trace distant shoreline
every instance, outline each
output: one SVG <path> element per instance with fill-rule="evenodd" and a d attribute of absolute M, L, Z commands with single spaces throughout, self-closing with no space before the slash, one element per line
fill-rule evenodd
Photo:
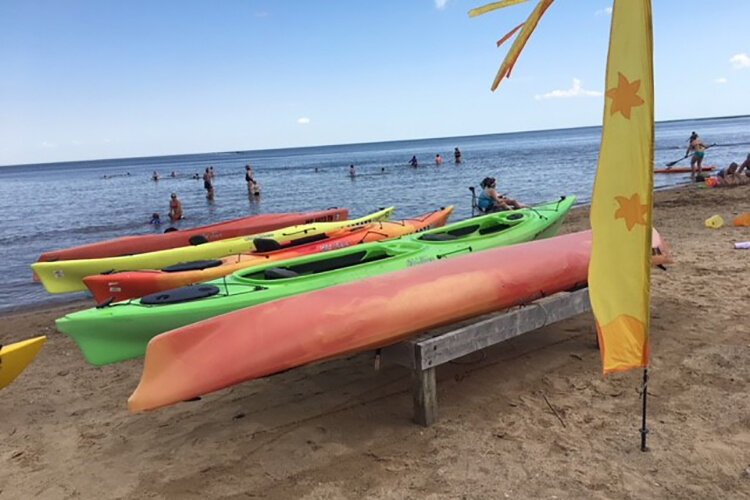
<path fill-rule="evenodd" d="M 382 141 L 365 142 L 293 147 L 227 151 L 183 153 L 168 155 L 142 156 L 80 160 L 71 160 L 52 162 L 0 165 L 0 169 L 9 168 L 22 168 L 55 165 L 87 164 L 96 162 L 109 161 L 115 163 L 130 164 L 149 160 L 149 162 L 168 159 L 184 159 L 197 156 L 216 155 L 271 154 L 281 152 L 287 152 L 291 150 L 303 150 L 348 147 L 365 146 L 374 146 L 391 143 L 396 144 L 419 141 L 444 140 L 456 140 L 497 136 L 510 136 L 518 134 L 541 132 L 568 131 L 601 128 L 601 125 L 589 125 L 585 126 L 545 129 L 525 130 L 506 132 L 442 137 L 428 137 Z M 688 121 L 727 120 L 750 117 L 750 113 L 740 115 L 675 119 L 656 121 L 655 124 L 665 124 Z"/>

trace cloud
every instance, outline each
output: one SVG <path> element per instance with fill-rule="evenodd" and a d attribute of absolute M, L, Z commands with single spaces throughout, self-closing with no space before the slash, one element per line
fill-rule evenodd
<path fill-rule="evenodd" d="M 724 77 L 719 77 L 714 80 L 715 83 L 720 84 L 726 84 L 728 80 Z"/>
<path fill-rule="evenodd" d="M 297 123 L 301 125 L 306 125 L 310 123 L 310 118 L 306 117 L 301 117 L 297 119 Z"/>
<path fill-rule="evenodd" d="M 595 15 L 599 16 L 606 15 L 611 15 L 612 13 L 612 8 L 611 6 L 603 9 L 600 9 L 595 12 Z"/>
<path fill-rule="evenodd" d="M 44 148 L 56 148 L 57 146 L 57 144 L 52 142 L 47 141 L 43 141 L 40 145 Z"/>
<path fill-rule="evenodd" d="M 581 80 L 574 78 L 572 88 L 565 90 L 554 90 L 547 93 L 535 96 L 535 100 L 567 98 L 586 96 L 592 96 L 596 97 L 604 95 L 599 91 L 587 90 L 583 89 Z"/>
<path fill-rule="evenodd" d="M 445 8 L 448 2 L 448 0 L 434 0 L 435 2 L 435 7 L 440 10 L 446 9 Z"/>
<path fill-rule="evenodd" d="M 270 15 L 270 13 L 266 11 L 259 11 L 254 14 L 254 16 L 257 18 L 262 18 L 269 17 Z"/>
<path fill-rule="evenodd" d="M 734 69 L 750 68 L 750 56 L 745 53 L 740 53 L 731 57 L 729 61 L 732 65 Z"/>

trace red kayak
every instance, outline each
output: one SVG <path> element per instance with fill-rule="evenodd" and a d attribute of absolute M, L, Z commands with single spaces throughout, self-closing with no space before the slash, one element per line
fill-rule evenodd
<path fill-rule="evenodd" d="M 654 170 L 654 173 L 661 174 L 684 173 L 691 173 L 691 167 L 667 167 L 665 168 L 659 168 Z M 703 166 L 701 169 L 702 172 L 707 172 L 715 170 L 716 166 Z"/>
<path fill-rule="evenodd" d="M 129 400 L 129 409 L 135 412 L 159 408 L 261 377 L 317 361 L 392 344 L 425 330 L 531 301 L 546 295 L 586 284 L 592 234 L 587 231 L 467 255 L 416 266 L 400 271 L 263 304 L 209 319 L 158 335 L 149 342 L 141 381 Z"/>
<path fill-rule="evenodd" d="M 195 228 L 164 233 L 129 236 L 43 253 L 37 261 L 50 261 L 99 258 L 138 254 L 202 243 L 252 234 L 262 233 L 289 226 L 317 222 L 330 222 L 348 219 L 348 209 L 333 208 L 328 210 L 300 213 L 287 213 L 255 215 Z"/>

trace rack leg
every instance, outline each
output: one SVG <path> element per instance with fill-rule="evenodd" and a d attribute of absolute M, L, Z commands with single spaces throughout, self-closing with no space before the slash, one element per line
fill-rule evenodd
<path fill-rule="evenodd" d="M 435 367 L 423 370 L 414 369 L 412 373 L 412 386 L 414 413 L 414 419 L 416 423 L 425 427 L 431 426 L 437 419 L 438 412 L 437 407 L 436 380 Z"/>

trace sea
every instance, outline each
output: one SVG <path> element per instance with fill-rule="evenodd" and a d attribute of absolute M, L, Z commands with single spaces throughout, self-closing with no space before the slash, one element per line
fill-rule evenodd
<path fill-rule="evenodd" d="M 397 206 L 395 218 L 411 217 L 447 205 L 455 205 L 453 221 L 471 217 L 471 188 L 488 175 L 497 178 L 499 191 L 528 204 L 557 199 L 561 195 L 577 195 L 580 204 L 590 202 L 600 143 L 601 127 L 579 128 L 458 137 L 266 150 L 244 151 L 8 166 L 0 167 L 0 209 L 3 215 L 0 252 L 5 268 L 0 286 L 0 313 L 84 298 L 83 293 L 52 296 L 33 280 L 30 266 L 42 252 L 129 235 L 162 232 L 169 224 L 154 227 L 148 223 L 154 211 L 167 221 L 170 193 L 177 193 L 184 205 L 185 219 L 175 226 L 179 229 L 199 226 L 253 214 L 316 210 L 332 207 L 348 207 L 352 219 L 386 206 Z M 707 153 L 703 164 L 724 167 L 732 161 L 741 162 L 750 151 L 750 116 L 657 122 L 656 126 L 655 167 L 683 157 L 691 131 L 697 131 L 706 144 L 717 143 Z M 211 165 L 215 172 L 215 198 L 208 201 L 202 180 L 192 178 Z M 243 168 L 250 163 L 263 190 L 260 197 L 248 196 Z M 656 190 L 690 181 L 687 174 L 655 175 Z M 453 161 L 454 147 L 461 149 L 463 162 L 457 165 Z M 420 165 L 413 169 L 408 163 L 414 154 Z M 435 164 L 436 153 L 445 159 L 441 166 Z M 357 176 L 349 177 L 349 166 L 354 164 Z M 151 179 L 155 171 L 161 176 L 157 182 Z M 677 166 L 688 166 L 687 159 Z"/>

